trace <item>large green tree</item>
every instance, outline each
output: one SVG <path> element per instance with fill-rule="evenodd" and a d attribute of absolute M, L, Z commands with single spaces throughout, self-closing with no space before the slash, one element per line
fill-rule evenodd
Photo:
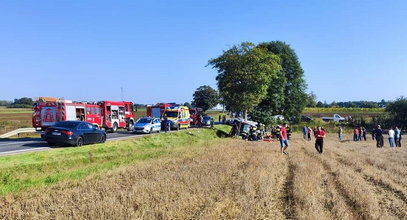
<path fill-rule="evenodd" d="M 270 81 L 270 84 L 267 95 L 258 106 L 258 110 L 271 112 L 273 114 L 281 114 L 287 117 L 295 116 L 299 116 L 308 101 L 307 95 L 305 91 L 307 86 L 304 79 L 304 73 L 297 56 L 294 50 L 286 43 L 279 41 L 260 43 L 257 48 L 266 49 L 271 54 L 279 56 L 280 60 L 280 64 L 282 68 L 280 72 L 278 72 L 278 79 Z"/>
<path fill-rule="evenodd" d="M 196 107 L 200 107 L 205 111 L 214 107 L 219 103 L 219 96 L 217 91 L 211 87 L 207 85 L 203 85 L 205 86 L 201 86 L 194 92 L 192 105 Z"/>
<path fill-rule="evenodd" d="M 236 111 L 243 111 L 245 120 L 247 117 L 247 112 L 253 110 L 263 99 L 265 97 L 273 79 L 275 79 L 281 68 L 279 64 L 280 61 L 278 56 L 267 51 L 267 48 L 257 47 L 252 43 L 248 42 L 244 42 L 239 45 L 235 46 L 228 50 L 224 51 L 222 55 L 217 58 L 209 60 L 209 65 L 212 65 L 219 73 L 216 78 L 220 95 L 223 99 L 225 104 L 229 110 Z"/>
<path fill-rule="evenodd" d="M 405 129 L 407 125 L 407 98 L 403 97 L 400 97 L 394 102 L 387 104 L 386 111 L 389 112 L 393 120 L 395 125 L 402 126 L 404 130 Z"/>

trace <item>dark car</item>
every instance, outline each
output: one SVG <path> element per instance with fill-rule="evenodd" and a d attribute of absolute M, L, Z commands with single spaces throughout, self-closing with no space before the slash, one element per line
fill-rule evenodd
<path fill-rule="evenodd" d="M 302 115 L 301 118 L 302 121 L 308 122 L 313 120 L 312 117 L 304 115 Z"/>
<path fill-rule="evenodd" d="M 56 123 L 53 127 L 46 129 L 44 136 L 45 141 L 51 146 L 58 145 L 68 145 L 81 146 L 85 144 L 96 143 L 102 143 L 106 141 L 106 134 L 104 131 L 100 130 L 95 126 L 89 123 L 81 121 L 64 121 Z"/>

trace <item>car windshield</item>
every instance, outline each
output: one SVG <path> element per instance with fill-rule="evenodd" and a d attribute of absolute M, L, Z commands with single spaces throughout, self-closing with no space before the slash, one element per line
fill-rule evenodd
<path fill-rule="evenodd" d="M 204 116 L 203 119 L 206 120 L 210 120 L 212 118 L 209 116 Z"/>
<path fill-rule="evenodd" d="M 66 121 L 62 121 L 64 122 L 59 122 L 54 125 L 53 127 L 61 127 L 70 128 L 74 128 L 79 124 L 82 122 L 76 122 Z"/>
<path fill-rule="evenodd" d="M 164 115 L 164 116 L 171 117 L 178 117 L 178 112 L 172 111 L 167 111 L 169 112 L 165 112 Z"/>
<path fill-rule="evenodd" d="M 139 121 L 139 123 L 151 123 L 151 120 L 153 119 L 149 118 L 141 118 Z"/>

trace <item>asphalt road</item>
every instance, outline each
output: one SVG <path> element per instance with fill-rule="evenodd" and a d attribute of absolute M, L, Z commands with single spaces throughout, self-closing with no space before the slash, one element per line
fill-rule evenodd
<path fill-rule="evenodd" d="M 25 138 L 23 139 L 12 139 L 0 140 L 0 156 L 16 154 L 27 152 L 47 150 L 53 149 L 47 145 L 47 143 L 40 138 Z M 133 134 L 127 131 L 119 131 L 115 133 L 107 133 L 107 141 L 126 139 L 136 137 L 142 137 L 146 135 L 151 135 L 149 134 Z"/>

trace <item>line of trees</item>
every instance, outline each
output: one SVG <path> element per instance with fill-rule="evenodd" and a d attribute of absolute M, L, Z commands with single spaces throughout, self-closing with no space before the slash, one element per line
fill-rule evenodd
<path fill-rule="evenodd" d="M 317 101 L 317 97 L 311 90 L 311 93 L 307 95 L 307 100 L 306 107 L 330 108 L 340 107 L 341 108 L 384 108 L 389 105 L 392 101 L 385 101 L 383 98 L 380 102 L 368 101 L 356 101 L 336 102 L 334 101 L 330 103 L 325 102 Z"/>
<path fill-rule="evenodd" d="M 5 106 L 11 108 L 32 108 L 34 103 L 34 100 L 30 98 L 26 97 L 21 97 L 23 98 L 15 99 L 14 99 L 13 103 L 12 101 L 0 100 L 0 106 Z"/>

